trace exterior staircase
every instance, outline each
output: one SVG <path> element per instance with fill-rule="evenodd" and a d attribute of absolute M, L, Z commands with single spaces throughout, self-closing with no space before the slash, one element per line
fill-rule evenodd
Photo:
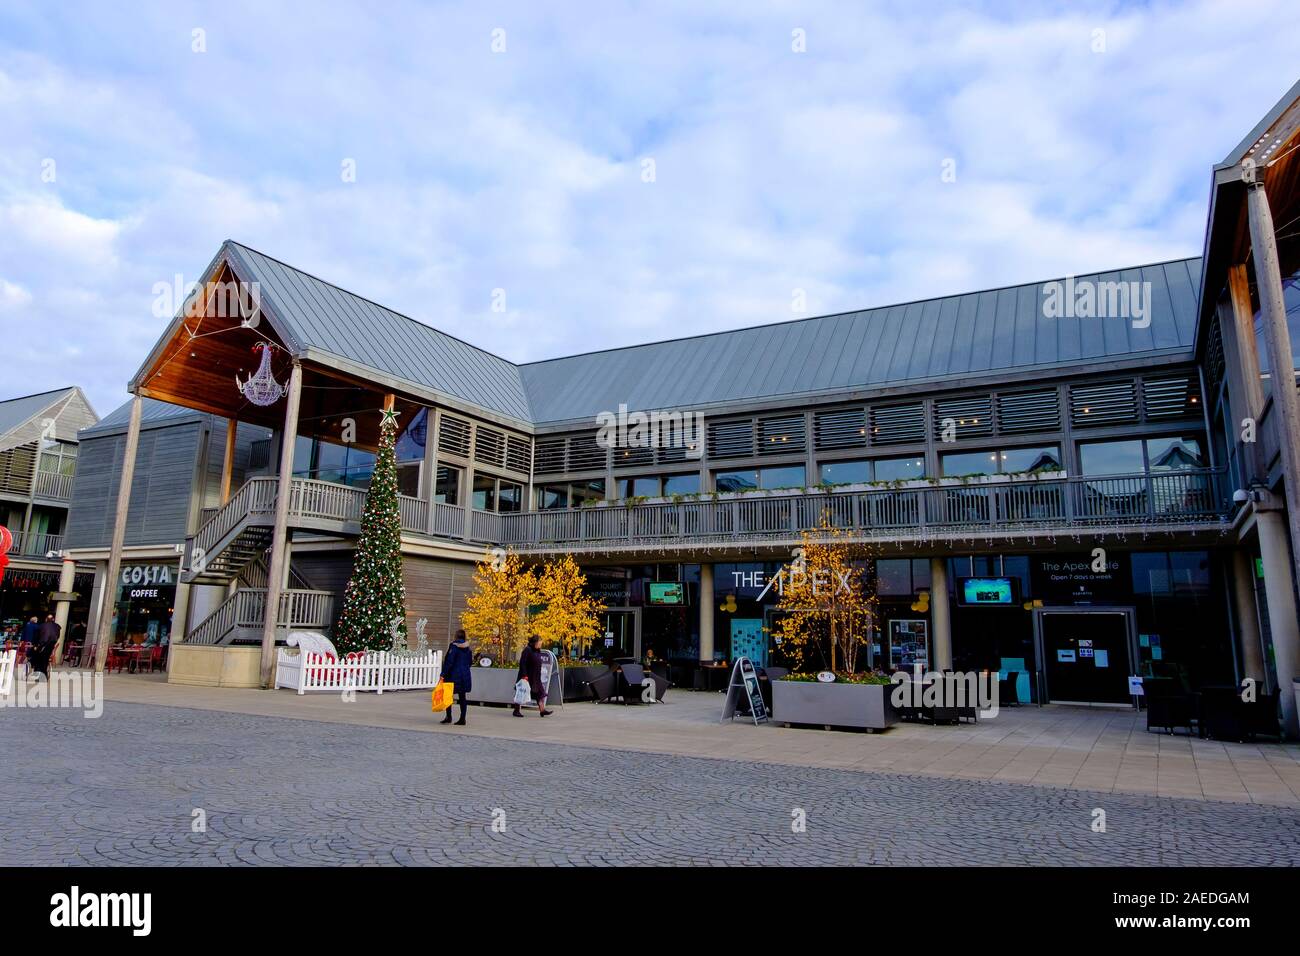
<path fill-rule="evenodd" d="M 189 633 L 184 643 L 212 645 L 260 642 L 265 619 L 268 574 L 265 557 L 260 557 L 248 564 L 239 577 L 236 590 Z M 284 637 L 292 629 L 325 631 L 333 625 L 335 599 L 331 592 L 312 589 L 310 583 L 290 568 L 290 587 L 282 593 L 278 627 Z"/>

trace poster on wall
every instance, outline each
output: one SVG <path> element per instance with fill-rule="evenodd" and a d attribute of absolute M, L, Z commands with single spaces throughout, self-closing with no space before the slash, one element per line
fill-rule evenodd
<path fill-rule="evenodd" d="M 896 670 L 900 669 L 909 670 L 919 664 L 923 669 L 928 667 L 928 622 L 922 619 L 918 620 L 889 620 L 889 659 L 891 667 Z"/>
<path fill-rule="evenodd" d="M 732 619 L 730 639 L 730 659 L 735 660 L 742 657 L 747 658 L 758 667 L 766 667 L 768 662 L 767 657 L 767 639 L 763 629 L 763 619 Z"/>

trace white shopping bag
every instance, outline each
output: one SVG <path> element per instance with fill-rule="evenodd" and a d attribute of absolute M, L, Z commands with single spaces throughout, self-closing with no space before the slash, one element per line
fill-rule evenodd
<path fill-rule="evenodd" d="M 515 685 L 514 704 L 519 705 L 528 704 L 531 700 L 531 696 L 530 685 L 526 679 L 521 678 Z"/>

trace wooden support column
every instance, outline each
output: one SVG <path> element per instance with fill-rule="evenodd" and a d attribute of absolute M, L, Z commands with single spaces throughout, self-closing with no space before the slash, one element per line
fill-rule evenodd
<path fill-rule="evenodd" d="M 701 562 L 700 569 L 699 626 L 699 660 L 711 664 L 714 660 L 715 646 L 714 633 L 715 585 L 713 564 Z"/>
<path fill-rule="evenodd" d="M 1236 613 L 1242 677 L 1254 679 L 1263 689 L 1265 679 L 1264 665 L 1255 594 L 1253 562 L 1250 555 L 1244 548 L 1240 546 L 1232 550 L 1232 566 L 1231 571 L 1234 599 L 1234 609 Z"/>
<path fill-rule="evenodd" d="M 934 557 L 930 559 L 931 578 L 930 599 L 933 634 L 932 643 L 931 668 L 940 671 L 952 668 L 952 650 L 951 621 L 946 558 Z"/>
<path fill-rule="evenodd" d="M 302 381 L 302 371 L 300 363 L 294 360 L 289 382 L 278 477 L 275 518 L 272 538 L 262 639 L 261 670 L 261 684 L 267 690 L 273 686 L 275 663 L 275 639 L 280 601 L 287 564 L 288 513 L 292 488 L 293 457 L 297 433 Z"/>
<path fill-rule="evenodd" d="M 71 557 L 63 556 L 59 582 L 59 594 L 56 598 L 55 620 L 59 627 L 59 636 L 51 660 L 56 663 L 62 660 L 63 649 L 67 636 L 67 626 L 71 604 L 70 595 L 75 584 L 75 562 Z"/>
<path fill-rule="evenodd" d="M 233 474 L 234 460 L 237 437 L 238 421 L 232 418 L 228 420 L 227 427 L 226 441 L 224 452 L 220 491 L 220 505 L 225 505 L 230 499 Z"/>
<path fill-rule="evenodd" d="M 435 532 L 436 522 L 437 458 L 437 447 L 439 424 L 439 415 L 437 409 L 429 407 L 426 412 L 426 442 L 423 474 L 421 484 L 421 495 L 428 504 L 426 530 L 431 535 Z"/>
<path fill-rule="evenodd" d="M 1247 202 L 1254 268 L 1264 330 L 1270 357 L 1273 405 L 1276 413 L 1291 550 L 1290 561 L 1285 564 L 1286 542 L 1274 543 L 1272 554 L 1264 553 L 1266 585 L 1271 561 L 1275 577 L 1286 567 L 1289 573 L 1285 582 L 1274 582 L 1274 587 L 1292 591 L 1300 575 L 1296 561 L 1300 556 L 1300 396 L 1297 392 L 1292 349 L 1289 335 L 1273 219 L 1263 181 L 1255 178 L 1253 167 L 1246 170 Z M 1295 609 L 1292 601 L 1289 621 L 1279 621 L 1272 615 L 1273 599 L 1270 591 L 1270 627 L 1273 638 L 1275 664 L 1287 733 L 1294 739 L 1299 732 L 1293 683 L 1300 660 L 1300 638 L 1295 627 Z M 1261 551 L 1265 551 L 1265 531 L 1260 523 Z"/>
<path fill-rule="evenodd" d="M 138 445 L 142 411 L 142 398 L 137 392 L 132 401 L 121 470 L 109 559 L 104 587 L 103 606 L 97 623 L 96 646 L 94 669 L 102 674 L 112 633 L 117 590 L 120 574 L 121 562 Z"/>

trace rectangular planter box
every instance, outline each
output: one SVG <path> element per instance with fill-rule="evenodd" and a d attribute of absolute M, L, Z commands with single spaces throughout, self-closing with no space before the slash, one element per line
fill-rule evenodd
<path fill-rule="evenodd" d="M 476 666 L 471 668 L 472 688 L 467 694 L 467 700 L 471 702 L 497 704 L 513 704 L 514 686 L 516 679 L 517 668 L 488 668 Z"/>
<path fill-rule="evenodd" d="M 517 668 L 487 668 L 475 666 L 471 668 L 472 688 L 466 695 L 467 701 L 479 703 L 513 705 Z M 549 703 L 554 702 L 554 696 L 561 686 L 561 680 L 552 674 Z"/>
<path fill-rule="evenodd" d="M 814 725 L 828 727 L 857 727 L 881 731 L 895 724 L 897 717 L 890 701 L 891 685 L 807 682 L 777 680 L 772 682 L 773 719 L 779 723 Z"/>

